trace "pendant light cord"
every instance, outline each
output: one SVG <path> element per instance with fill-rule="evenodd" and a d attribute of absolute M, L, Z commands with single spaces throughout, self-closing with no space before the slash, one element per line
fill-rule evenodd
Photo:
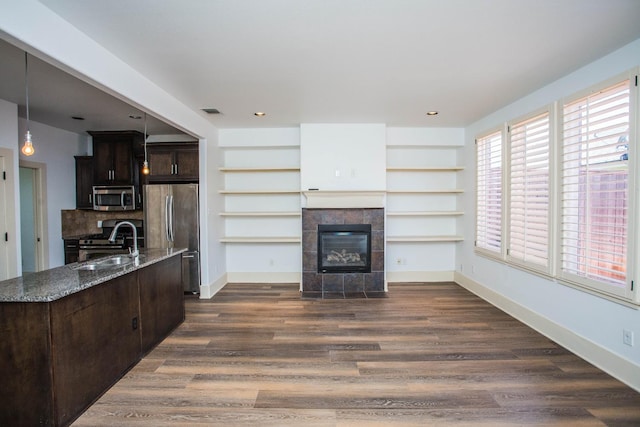
<path fill-rule="evenodd" d="M 144 116 L 144 160 L 146 163 L 147 159 L 147 115 L 145 111 Z"/>
<path fill-rule="evenodd" d="M 29 94 L 28 73 L 28 54 L 29 53 L 25 52 L 25 76 L 26 98 L 26 112 L 27 126 L 27 130 L 29 130 L 29 120 L 30 122 L 29 113 Z"/>

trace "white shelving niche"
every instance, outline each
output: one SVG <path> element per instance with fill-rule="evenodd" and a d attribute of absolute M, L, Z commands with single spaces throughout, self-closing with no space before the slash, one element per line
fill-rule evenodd
<path fill-rule="evenodd" d="M 462 145 L 418 144 L 397 144 L 387 146 L 386 261 L 389 281 L 428 281 L 451 280 L 455 269 L 455 245 L 464 239 L 459 231 L 464 213 L 459 208 L 464 191 L 459 185 L 458 174 L 465 169 L 457 164 L 458 152 Z"/>
<path fill-rule="evenodd" d="M 253 244 L 265 244 L 300 243 L 301 218 L 300 195 L 300 155 L 299 146 L 286 146 L 256 146 L 224 147 L 224 166 L 218 169 L 224 174 L 224 188 L 219 192 L 224 196 L 225 208 L 220 214 L 225 220 L 225 235 L 219 240 L 224 243 Z"/>

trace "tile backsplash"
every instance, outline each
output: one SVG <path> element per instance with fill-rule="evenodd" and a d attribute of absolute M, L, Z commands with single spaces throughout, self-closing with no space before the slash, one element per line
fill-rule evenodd
<path fill-rule="evenodd" d="M 103 231 L 97 225 L 97 221 L 112 219 L 143 219 L 144 215 L 142 210 L 119 212 L 105 212 L 89 210 L 61 210 L 62 239 L 68 239 L 89 234 L 95 234 Z"/>

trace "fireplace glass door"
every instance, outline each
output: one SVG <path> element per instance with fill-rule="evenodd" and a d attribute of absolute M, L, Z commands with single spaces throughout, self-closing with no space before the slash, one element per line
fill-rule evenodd
<path fill-rule="evenodd" d="M 318 273 L 348 273 L 350 272 L 367 273 L 371 272 L 371 224 L 351 224 L 329 225 L 322 224 L 318 226 Z"/>

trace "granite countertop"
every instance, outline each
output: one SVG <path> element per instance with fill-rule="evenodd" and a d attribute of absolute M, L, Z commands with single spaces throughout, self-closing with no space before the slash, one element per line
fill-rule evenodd
<path fill-rule="evenodd" d="M 179 254 L 186 252 L 187 248 L 159 249 L 141 248 L 139 263 L 99 270 L 74 270 L 73 268 L 97 260 L 75 263 L 3 281 L 0 281 L 0 302 L 50 302 L 118 277 Z"/>

